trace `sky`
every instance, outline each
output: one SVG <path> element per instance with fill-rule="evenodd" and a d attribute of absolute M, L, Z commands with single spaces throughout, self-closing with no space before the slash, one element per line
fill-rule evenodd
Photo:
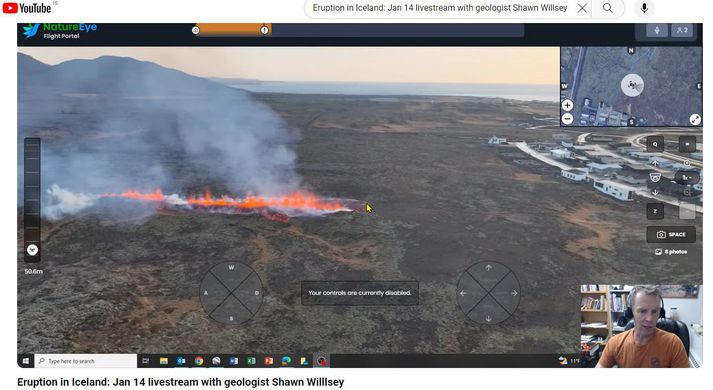
<path fill-rule="evenodd" d="M 80 48 L 24 47 L 18 51 L 45 63 L 54 64 L 73 59 L 90 59 L 105 55 L 126 56 L 155 63 L 201 77 L 246 78 L 267 81 L 325 81 L 348 82 L 417 82 L 519 84 L 559 84 L 559 49 L 554 47 L 539 48 L 535 47 L 467 47 L 220 47 L 84 47 Z"/>

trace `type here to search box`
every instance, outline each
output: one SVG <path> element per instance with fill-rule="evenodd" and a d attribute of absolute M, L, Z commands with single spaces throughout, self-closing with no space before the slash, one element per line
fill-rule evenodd
<path fill-rule="evenodd" d="M 137 354 L 34 354 L 35 368 L 137 368 Z"/>

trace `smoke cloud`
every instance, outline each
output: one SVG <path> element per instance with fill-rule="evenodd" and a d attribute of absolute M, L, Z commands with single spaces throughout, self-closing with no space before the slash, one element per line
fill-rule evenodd
<path fill-rule="evenodd" d="M 43 215 L 55 219 L 90 206 L 97 195 L 130 189 L 148 191 L 160 188 L 169 193 L 192 194 L 210 188 L 216 193 L 228 193 L 238 196 L 252 195 L 277 196 L 299 190 L 302 181 L 295 171 L 296 155 L 293 149 L 299 135 L 287 128 L 281 118 L 269 107 L 257 101 L 249 93 L 153 64 L 127 58 L 103 57 L 93 60 L 78 60 L 52 66 L 32 74 L 23 74 L 18 85 L 19 136 L 42 136 L 42 180 L 44 188 Z M 22 187 L 22 159 L 18 152 L 18 189 Z M 24 72 L 20 59 L 17 72 Z"/>
<path fill-rule="evenodd" d="M 62 188 L 55 184 L 53 184 L 47 191 L 49 200 L 48 205 L 45 206 L 42 215 L 51 220 L 59 219 L 67 215 L 74 214 L 84 209 L 93 205 L 97 198 L 96 196 L 87 194 L 75 193 Z"/>

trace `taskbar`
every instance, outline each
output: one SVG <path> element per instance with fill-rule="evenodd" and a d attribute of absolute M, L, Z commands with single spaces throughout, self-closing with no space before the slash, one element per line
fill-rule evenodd
<path fill-rule="evenodd" d="M 324 367 L 341 368 L 546 368 L 581 367 L 581 354 L 336 354 L 314 353 L 260 354 L 174 354 L 18 354 L 18 365 L 23 368 L 320 368 Z"/>

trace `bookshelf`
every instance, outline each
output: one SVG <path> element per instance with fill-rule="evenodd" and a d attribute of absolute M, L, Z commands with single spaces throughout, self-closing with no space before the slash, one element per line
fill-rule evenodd
<path fill-rule="evenodd" d="M 627 306 L 627 299 L 631 288 L 630 286 L 610 285 L 609 288 L 609 302 L 611 303 L 610 312 L 611 329 L 610 336 L 615 335 L 624 331 L 624 327 L 616 325 L 620 318 L 624 317 Z"/>
<path fill-rule="evenodd" d="M 580 285 L 580 292 L 581 342 L 582 359 L 595 365 L 602 349 L 606 344 L 609 338 L 624 331 L 624 326 L 618 326 L 619 319 L 624 317 L 627 306 L 627 298 L 632 286 L 624 285 Z"/>
<path fill-rule="evenodd" d="M 582 321 L 581 326 L 581 335 L 600 336 L 604 342 L 610 337 L 624 331 L 624 327 L 617 325 L 619 319 L 625 316 L 627 305 L 627 299 L 631 286 L 613 285 L 582 285 L 580 293 L 581 298 L 580 311 Z"/>
<path fill-rule="evenodd" d="M 580 293 L 581 339 L 581 343 L 583 351 L 594 353 L 601 345 L 605 344 L 612 332 L 612 327 L 610 311 L 609 292 L 609 286 L 605 285 L 581 285 Z"/>

